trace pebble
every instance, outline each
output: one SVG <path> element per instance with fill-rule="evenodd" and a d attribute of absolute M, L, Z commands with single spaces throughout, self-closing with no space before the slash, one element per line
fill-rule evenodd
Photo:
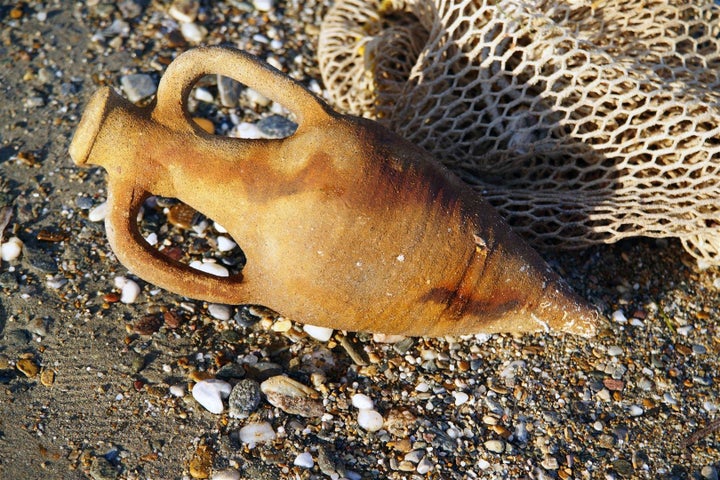
<path fill-rule="evenodd" d="M 324 408 L 321 402 L 316 399 L 320 396 L 314 389 L 283 375 L 276 375 L 265 380 L 260 386 L 261 390 L 265 395 L 269 403 L 287 413 L 307 417 L 321 417 L 325 412 Z"/>
<path fill-rule="evenodd" d="M 424 457 L 418 464 L 416 469 L 417 473 L 421 474 L 422 475 L 426 474 L 431 471 L 434 467 L 435 465 L 426 457 Z"/>
<path fill-rule="evenodd" d="M 383 427 L 384 420 L 381 414 L 375 410 L 371 409 L 360 409 L 358 413 L 357 421 L 359 426 L 363 429 L 370 432 L 374 432 L 379 430 Z"/>
<path fill-rule="evenodd" d="M 282 116 L 278 115 L 271 115 L 271 116 L 264 118 L 257 123 L 257 127 L 262 133 L 264 137 L 275 139 L 286 138 L 294 134 L 297 129 L 297 124 Z"/>
<path fill-rule="evenodd" d="M 355 408 L 362 409 L 374 409 L 374 403 L 372 399 L 368 396 L 360 393 L 357 393 L 352 396 L 351 400 L 352 404 Z"/>
<path fill-rule="evenodd" d="M 210 478 L 210 480 L 240 480 L 241 476 L 239 471 L 235 469 L 227 469 L 214 473 Z"/>
<path fill-rule="evenodd" d="M 224 410 L 224 406 L 222 400 L 230 395 L 232 389 L 230 383 L 217 379 L 210 379 L 197 382 L 192 389 L 192 395 L 195 400 L 207 410 L 214 414 L 221 414 Z"/>
<path fill-rule="evenodd" d="M 626 316 L 623 311 L 624 310 L 617 310 L 612 313 L 612 320 L 617 323 L 619 324 L 623 324 L 627 323 L 628 320 Z"/>
<path fill-rule="evenodd" d="M 14 260 L 18 258 L 22 252 L 23 243 L 18 237 L 12 236 L 5 242 L 0 245 L 0 255 L 3 261 L 9 262 Z"/>
<path fill-rule="evenodd" d="M 230 418 L 245 418 L 255 411 L 259 407 L 261 400 L 261 391 L 260 384 L 254 380 L 248 379 L 244 379 L 237 383 L 233 388 L 228 399 L 229 411 Z"/>
<path fill-rule="evenodd" d="M 231 133 L 231 137 L 246 139 L 257 139 L 264 138 L 262 131 L 258 128 L 256 124 L 251 123 L 247 122 L 242 122 L 235 126 L 235 127 Z"/>
<path fill-rule="evenodd" d="M 109 205 L 107 201 L 106 201 L 99 204 L 93 208 L 89 210 L 88 215 L 88 219 L 92 222 L 100 222 L 104 220 L 109 212 Z"/>
<path fill-rule="evenodd" d="M 94 458 L 90 466 L 89 473 L 94 480 L 115 480 L 119 475 L 119 473 L 115 467 L 104 457 L 100 456 Z"/>
<path fill-rule="evenodd" d="M 39 248 L 30 248 L 25 246 L 23 250 L 28 263 L 33 267 L 42 272 L 50 274 L 57 273 L 58 269 L 57 263 L 53 257 Z"/>
<path fill-rule="evenodd" d="M 622 355 L 624 351 L 621 347 L 614 345 L 609 347 L 608 347 L 607 351 L 608 355 L 613 356 L 617 356 Z"/>
<path fill-rule="evenodd" d="M 217 247 L 220 252 L 227 252 L 233 250 L 237 245 L 232 239 L 226 236 L 217 236 Z"/>
<path fill-rule="evenodd" d="M 310 336 L 315 339 L 322 342 L 326 342 L 333 336 L 334 330 L 330 328 L 311 325 L 307 324 L 303 326 L 303 330 Z"/>
<path fill-rule="evenodd" d="M 308 452 L 305 452 L 298 454 L 293 463 L 294 465 L 302 468 L 311 469 L 314 465 L 314 461 L 311 454 Z"/>
<path fill-rule="evenodd" d="M 551 456 L 546 456 L 541 463 L 542 467 L 546 469 L 547 470 L 556 470 L 559 468 L 559 464 L 557 459 L 556 458 Z"/>
<path fill-rule="evenodd" d="M 718 480 L 718 474 L 717 470 L 713 465 L 709 465 L 702 468 L 700 473 L 704 479 L 711 480 Z"/>
<path fill-rule="evenodd" d="M 246 444 L 251 448 L 260 443 L 265 443 L 273 441 L 277 435 L 269 422 L 258 422 L 249 424 L 241 428 L 239 432 L 239 438 L 242 443 Z"/>
<path fill-rule="evenodd" d="M 220 304 L 213 304 L 208 304 L 208 313 L 214 318 L 221 321 L 226 321 L 230 319 L 232 311 L 230 307 L 226 305 Z"/>
<path fill-rule="evenodd" d="M 240 83 L 229 77 L 221 75 L 217 75 L 217 81 L 218 91 L 221 105 L 225 107 L 232 108 L 237 107 L 242 86 Z"/>
<path fill-rule="evenodd" d="M 229 272 L 227 268 L 213 261 L 202 261 L 194 260 L 188 265 L 191 267 L 196 269 L 216 276 L 223 277 L 229 277 Z"/>
<path fill-rule="evenodd" d="M 192 478 L 201 479 L 205 479 L 209 477 L 213 461 L 213 451 L 208 445 L 202 444 L 197 447 L 197 448 L 189 462 L 188 467 L 189 472 Z"/>
<path fill-rule="evenodd" d="M 129 74 L 121 77 L 120 82 L 123 90 L 129 101 L 135 103 L 150 97 L 156 93 L 157 89 L 157 85 L 152 77 L 147 74 Z"/>
<path fill-rule="evenodd" d="M 484 445 L 487 450 L 494 453 L 500 453 L 504 452 L 505 448 L 505 443 L 501 440 L 489 440 L 485 442 L 484 441 Z"/>
<path fill-rule="evenodd" d="M 21 372 L 28 378 L 35 378 L 39 372 L 40 368 L 38 364 L 32 359 L 27 358 L 23 358 L 16 362 L 16 368 Z"/>
<path fill-rule="evenodd" d="M 237 363 L 229 363 L 222 366 L 216 373 L 215 378 L 228 381 L 235 379 L 240 379 L 244 377 L 246 372 L 242 366 Z"/>
<path fill-rule="evenodd" d="M 203 26 L 197 24 L 193 22 L 187 23 L 181 23 L 180 30 L 183 37 L 189 42 L 194 44 L 198 44 L 203 41 L 207 34 L 207 29 Z"/>
<path fill-rule="evenodd" d="M 170 16 L 179 22 L 190 23 L 196 20 L 199 7 L 199 2 L 196 0 L 174 0 L 168 12 Z"/>
<path fill-rule="evenodd" d="M 36 317 L 28 323 L 27 326 L 27 330 L 41 337 L 47 335 L 47 322 L 44 318 L 40 317 Z"/>
<path fill-rule="evenodd" d="M 267 12 L 273 9 L 273 0 L 253 0 L 253 5 L 256 10 L 263 12 Z"/>
<path fill-rule="evenodd" d="M 185 394 L 185 387 L 182 385 L 173 385 L 169 387 L 169 393 L 174 396 L 180 398 L 184 396 Z"/>
<path fill-rule="evenodd" d="M 469 397 L 468 393 L 456 391 L 452 393 L 452 394 L 454 398 L 455 405 L 458 406 L 462 405 L 468 402 L 469 398 Z"/>
<path fill-rule="evenodd" d="M 209 103 L 214 103 L 214 98 L 208 89 L 200 87 L 195 89 L 194 96 L 196 100 Z"/>
<path fill-rule="evenodd" d="M 644 411 L 644 410 L 641 406 L 637 405 L 631 405 L 628 410 L 629 415 L 635 417 L 643 415 Z"/>
<path fill-rule="evenodd" d="M 55 370 L 47 368 L 41 370 L 40 375 L 40 383 L 45 386 L 48 387 L 54 384 L 55 380 L 56 374 Z"/>
<path fill-rule="evenodd" d="M 141 291 L 140 286 L 136 282 L 123 276 L 115 277 L 114 282 L 115 287 L 121 289 L 121 295 L 120 300 L 122 303 L 129 304 L 134 303 L 137 299 Z"/>

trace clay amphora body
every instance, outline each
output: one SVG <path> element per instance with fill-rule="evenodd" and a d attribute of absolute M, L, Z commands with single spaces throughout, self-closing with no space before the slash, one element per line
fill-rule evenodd
<path fill-rule="evenodd" d="M 598 316 L 596 311 L 571 291 L 531 248 L 518 238 L 487 203 L 423 151 L 371 121 L 337 114 L 297 83 L 249 55 L 227 48 L 199 48 L 182 54 L 168 68 L 159 85 L 156 102 L 144 109 L 133 105 L 106 87 L 98 92 L 89 103 L 71 146 L 71 156 L 78 165 L 97 164 L 107 169 L 109 213 L 105 221 L 109 241 L 119 260 L 133 273 L 154 284 L 187 297 L 226 304 L 262 304 L 298 322 L 346 330 L 432 336 L 484 332 L 516 332 L 552 330 L 592 335 Z M 139 233 L 135 218 L 143 202 L 149 195 L 174 196 L 225 227 L 244 252 L 248 262 L 239 276 L 215 277 L 172 260 L 148 245 Z M 277 140 L 252 140 L 211 136 L 196 126 L 187 113 L 186 99 L 196 79 L 211 72 L 232 77 L 291 110 L 300 126 L 291 137 Z"/>

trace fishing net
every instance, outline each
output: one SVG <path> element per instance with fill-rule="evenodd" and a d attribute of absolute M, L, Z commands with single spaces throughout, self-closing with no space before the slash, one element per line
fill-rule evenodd
<path fill-rule="evenodd" d="M 417 0 L 338 0 L 323 21 L 319 47 L 321 71 L 332 102 L 341 110 L 375 119 L 431 152 L 491 201 L 517 230 L 538 247 L 571 248 L 614 242 L 629 236 L 678 237 L 688 252 L 705 265 L 720 265 L 720 8 L 711 2 L 636 0 L 619 1 Z"/>

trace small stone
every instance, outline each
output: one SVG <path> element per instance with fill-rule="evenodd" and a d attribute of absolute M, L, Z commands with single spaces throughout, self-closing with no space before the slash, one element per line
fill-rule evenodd
<path fill-rule="evenodd" d="M 36 362 L 31 359 L 26 358 L 16 361 L 16 368 L 27 377 L 32 379 L 36 377 L 40 370 L 40 368 Z"/>
<path fill-rule="evenodd" d="M 298 454 L 293 463 L 294 465 L 302 468 L 311 469 L 314 465 L 314 461 L 311 454 L 308 452 L 305 452 Z"/>
<path fill-rule="evenodd" d="M 44 273 L 53 274 L 57 273 L 58 269 L 57 263 L 53 257 L 46 252 L 38 248 L 28 248 L 26 245 L 24 249 L 25 256 L 29 264 L 36 269 Z"/>
<path fill-rule="evenodd" d="M 201 261 L 195 260 L 190 263 L 189 266 L 196 269 L 216 276 L 223 277 L 228 277 L 229 273 L 228 269 L 221 265 L 213 261 Z"/>
<path fill-rule="evenodd" d="M 194 96 L 196 100 L 208 103 L 213 103 L 214 101 L 213 95 L 211 93 L 207 88 L 197 87 L 194 92 Z"/>
<path fill-rule="evenodd" d="M 278 115 L 271 115 L 271 116 L 264 118 L 257 123 L 257 127 L 263 134 L 267 138 L 279 139 L 288 137 L 294 134 L 297 129 L 297 124 L 282 116 Z"/>
<path fill-rule="evenodd" d="M 392 344 L 397 343 L 408 338 L 402 335 L 378 334 L 373 334 L 372 338 L 374 343 L 379 343 Z"/>
<path fill-rule="evenodd" d="M 212 480 L 240 480 L 240 471 L 233 469 L 227 469 L 215 473 L 209 478 Z"/>
<path fill-rule="evenodd" d="M 384 420 L 381 414 L 375 410 L 371 409 L 361 409 L 358 413 L 358 425 L 363 429 L 370 432 L 374 432 L 379 430 L 383 427 Z"/>
<path fill-rule="evenodd" d="M 96 457 L 91 463 L 89 472 L 91 477 L 95 480 L 113 480 L 118 477 L 119 473 L 115 467 L 104 457 Z"/>
<path fill-rule="evenodd" d="M 250 379 L 244 379 L 237 383 L 233 388 L 228 399 L 229 411 L 230 417 L 237 418 L 245 418 L 255 411 L 259 407 L 261 400 L 261 388 L 259 383 Z"/>
<path fill-rule="evenodd" d="M 134 303 L 137 299 L 141 291 L 140 286 L 133 280 L 122 277 L 116 277 L 115 281 L 115 285 L 121 289 L 121 295 L 120 300 L 122 303 L 129 304 Z"/>
<path fill-rule="evenodd" d="M 199 445 L 193 455 L 188 466 L 189 472 L 192 478 L 201 479 L 205 479 L 209 477 L 211 472 L 213 457 L 213 452 L 208 445 Z"/>
<path fill-rule="evenodd" d="M 201 405 L 210 412 L 214 414 L 221 414 L 224 410 L 222 399 L 227 398 L 230 394 L 232 389 L 230 384 L 224 381 L 216 379 L 202 380 L 195 384 L 192 390 L 193 398 Z"/>
<path fill-rule="evenodd" d="M 351 400 L 354 407 L 360 409 L 374 409 L 374 403 L 372 399 L 368 396 L 360 393 L 357 393 L 353 395 Z"/>
<path fill-rule="evenodd" d="M 229 363 L 222 366 L 217 372 L 215 376 L 216 378 L 227 381 L 235 379 L 242 379 L 245 375 L 245 370 L 242 366 L 237 363 Z"/>
<path fill-rule="evenodd" d="M 39 108 L 44 106 L 45 104 L 45 100 L 42 96 L 36 95 L 35 95 L 27 98 L 26 97 L 25 103 L 25 107 L 28 108 Z"/>
<path fill-rule="evenodd" d="M 109 205 L 106 201 L 99 204 L 93 208 L 89 210 L 88 215 L 88 220 L 92 222 L 103 222 L 109 211 Z"/>
<path fill-rule="evenodd" d="M 27 323 L 27 330 L 41 337 L 47 336 L 47 321 L 43 318 L 37 317 Z"/>
<path fill-rule="evenodd" d="M 231 133 L 231 136 L 238 138 L 247 139 L 258 139 L 263 138 L 262 131 L 254 124 L 247 122 L 242 122 L 235 126 L 235 127 Z"/>
<path fill-rule="evenodd" d="M 199 2 L 196 0 L 175 0 L 171 6 L 168 12 L 170 16 L 179 22 L 190 23 L 196 20 L 199 7 Z"/>
<path fill-rule="evenodd" d="M 23 242 L 17 237 L 13 236 L 5 242 L 0 245 L 0 255 L 3 261 L 9 262 L 14 260 L 18 258 L 22 252 Z"/>
<path fill-rule="evenodd" d="M 613 356 L 618 356 L 623 354 L 623 350 L 621 347 L 617 346 L 613 345 L 615 346 L 610 346 L 607 351 L 608 355 Z"/>
<path fill-rule="evenodd" d="M 208 313 L 214 318 L 218 320 L 225 321 L 229 320 L 231 316 L 231 310 L 229 306 L 220 304 L 208 304 Z"/>
<path fill-rule="evenodd" d="M 183 203 L 178 203 L 168 208 L 167 218 L 169 223 L 181 229 L 191 229 L 197 214 L 197 211 L 191 207 Z"/>
<path fill-rule="evenodd" d="M 489 440 L 485 442 L 484 441 L 484 445 L 487 450 L 494 453 L 503 453 L 505 449 L 505 443 L 501 440 Z"/>
<path fill-rule="evenodd" d="M 629 415 L 635 417 L 643 415 L 644 411 L 644 410 L 641 406 L 637 405 L 631 405 L 628 410 Z"/>
<path fill-rule="evenodd" d="M 546 469 L 547 470 L 556 470 L 559 468 L 559 464 L 557 459 L 556 458 L 551 456 L 546 456 L 541 463 L 542 467 Z"/>
<path fill-rule="evenodd" d="M 192 119 L 202 130 L 211 135 L 215 134 L 215 127 L 212 121 L 206 118 L 198 117 L 193 117 Z"/>
<path fill-rule="evenodd" d="M 155 94 L 157 90 L 157 86 L 154 79 L 149 74 L 129 74 L 121 77 L 120 81 L 122 89 L 129 100 L 134 103 L 139 102 Z"/>
<path fill-rule="evenodd" d="M 42 385 L 48 387 L 54 384 L 56 374 L 53 369 L 43 369 L 40 374 L 40 381 Z"/>
<path fill-rule="evenodd" d="M 253 5 L 255 9 L 262 12 L 266 12 L 270 11 L 273 7 L 273 0 L 253 0 Z"/>
<path fill-rule="evenodd" d="M 622 310 L 617 310 L 612 313 L 612 320 L 617 323 L 619 324 L 623 324 L 627 323 L 628 319 L 627 318 Z"/>
<path fill-rule="evenodd" d="M 217 78 L 217 83 L 221 106 L 232 108 L 236 107 L 238 105 L 238 101 L 242 87 L 240 83 L 229 77 L 218 75 Z"/>
<path fill-rule="evenodd" d="M 418 464 L 416 470 L 418 474 L 424 475 L 431 471 L 434 467 L 434 464 L 426 457 L 424 457 Z"/>
<path fill-rule="evenodd" d="M 614 470 L 621 476 L 627 478 L 632 478 L 634 471 L 632 464 L 626 460 L 622 459 L 618 459 L 612 463 Z"/>
<path fill-rule="evenodd" d="M 180 385 L 173 385 L 169 387 L 169 393 L 174 396 L 180 398 L 184 396 L 185 394 L 185 390 L 184 386 Z"/>
<path fill-rule="evenodd" d="M 132 331 L 140 335 L 151 335 L 158 331 L 162 327 L 163 323 L 163 319 L 160 315 L 154 314 L 149 314 L 143 316 L 132 325 Z"/>
<path fill-rule="evenodd" d="M 250 423 L 239 430 L 239 437 L 241 442 L 248 445 L 251 448 L 260 443 L 265 443 L 273 441 L 276 436 L 275 432 L 272 427 L 268 422 Z"/>
<path fill-rule="evenodd" d="M 324 342 L 328 341 L 332 337 L 334 330 L 330 328 L 311 325 L 307 324 L 303 326 L 303 330 L 310 336 L 319 341 Z"/>
<path fill-rule="evenodd" d="M 187 23 L 182 23 L 180 27 L 181 34 L 188 42 L 192 43 L 197 44 L 201 43 L 207 34 L 207 30 L 204 26 L 191 22 Z"/>
<path fill-rule="evenodd" d="M 453 394 L 455 405 L 458 406 L 465 404 L 469 399 L 469 395 L 467 394 L 468 393 L 455 391 Z"/>
<path fill-rule="evenodd" d="M 138 17 L 142 13 L 143 7 L 141 3 L 135 0 L 123 0 L 118 4 L 118 8 L 125 19 L 132 19 Z"/>
<path fill-rule="evenodd" d="M 308 417 L 321 417 L 325 412 L 323 404 L 316 399 L 320 396 L 315 390 L 292 379 L 283 375 L 276 375 L 265 380 L 260 386 L 269 403 L 287 413 Z"/>
<path fill-rule="evenodd" d="M 711 480 L 718 480 L 718 474 L 717 470 L 713 465 L 709 465 L 702 468 L 700 473 L 704 479 Z"/>
<path fill-rule="evenodd" d="M 237 245 L 232 239 L 226 236 L 217 236 L 217 247 L 220 252 L 227 252 L 233 250 Z"/>

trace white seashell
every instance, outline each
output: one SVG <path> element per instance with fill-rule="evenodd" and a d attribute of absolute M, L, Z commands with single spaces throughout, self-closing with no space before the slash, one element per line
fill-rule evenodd
<path fill-rule="evenodd" d="M 5 242 L 0 245 L 0 255 L 3 261 L 12 261 L 18 258 L 22 251 L 23 246 L 23 242 L 17 237 L 11 237 Z"/>
<path fill-rule="evenodd" d="M 239 437 L 242 443 L 249 445 L 251 448 L 260 443 L 266 443 L 274 440 L 276 435 L 271 425 L 267 422 L 260 422 L 249 424 L 240 429 L 239 433 Z"/>
<path fill-rule="evenodd" d="M 371 432 L 379 431 L 382 427 L 384 422 L 383 418 L 380 413 L 372 409 L 360 409 L 358 415 L 358 425 L 365 430 Z"/>
<path fill-rule="evenodd" d="M 109 211 L 109 206 L 107 201 L 105 201 L 92 208 L 88 213 L 88 219 L 93 222 L 99 222 L 104 220 L 107 215 Z"/>
<path fill-rule="evenodd" d="M 307 324 L 303 326 L 303 330 L 310 336 L 314 338 L 319 341 L 324 342 L 328 341 L 332 336 L 334 330 L 330 328 L 311 325 Z"/>
<path fill-rule="evenodd" d="M 195 384 L 192 390 L 192 395 L 195 400 L 207 410 L 214 414 L 221 414 L 224 410 L 224 406 L 222 400 L 230 395 L 232 387 L 228 382 L 216 379 L 201 380 Z"/>

